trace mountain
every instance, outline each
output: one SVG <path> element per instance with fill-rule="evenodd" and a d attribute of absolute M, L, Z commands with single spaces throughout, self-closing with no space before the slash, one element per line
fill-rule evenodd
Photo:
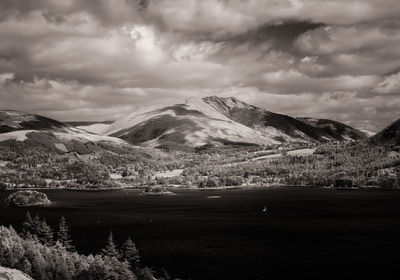
<path fill-rule="evenodd" d="M 235 121 L 226 116 L 200 98 L 190 98 L 185 103 L 162 107 L 147 108 L 131 114 L 123 118 L 116 121 L 101 131 L 102 134 L 120 138 L 136 145 L 171 149 L 175 148 L 194 147 L 208 144 L 247 143 L 259 144 L 268 143 L 280 143 L 271 137 Z"/>
<path fill-rule="evenodd" d="M 400 119 L 399 119 L 388 126 L 371 138 L 371 141 L 376 144 L 400 145 Z"/>
<path fill-rule="evenodd" d="M 121 139 L 112 137 L 94 134 L 71 126 L 67 124 L 45 117 L 16 111 L 2 110 L 0 113 L 0 145 L 5 146 L 20 143 L 31 146 L 40 145 L 59 153 L 76 152 L 84 154 L 89 153 L 95 150 L 120 148 L 129 147 L 130 145 Z"/>
<path fill-rule="evenodd" d="M 247 104 L 232 97 L 223 98 L 215 96 L 201 98 L 188 98 L 185 103 L 162 107 L 145 108 L 120 119 L 109 125 L 80 127 L 101 134 L 120 138 L 136 145 L 173 149 L 191 148 L 209 144 L 217 145 L 238 144 L 242 145 L 255 144 L 278 144 L 284 142 L 318 142 L 352 140 L 358 140 L 366 137 L 365 133 L 338 122 L 327 120 L 318 120 L 302 118 L 297 118 L 275 113 Z"/>

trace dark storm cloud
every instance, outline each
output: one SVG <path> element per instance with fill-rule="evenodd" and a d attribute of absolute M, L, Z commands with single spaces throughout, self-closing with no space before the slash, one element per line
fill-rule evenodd
<path fill-rule="evenodd" d="M 11 108 L 44 114 L 65 120 L 72 116 L 76 119 L 105 119 L 116 118 L 145 105 L 180 101 L 192 95 L 204 96 L 214 94 L 233 95 L 253 104 L 259 104 L 273 111 L 297 115 L 332 118 L 375 131 L 399 111 L 400 28 L 400 7 L 397 0 L 329 1 L 303 0 L 251 0 L 245 1 L 223 0 L 170 0 L 147 1 L 109 0 L 94 1 L 62 0 L 0 1 L 0 108 Z"/>
<path fill-rule="evenodd" d="M 323 24 L 320 24 L 308 22 L 298 22 L 291 21 L 287 22 L 278 22 L 268 23 L 238 35 L 226 39 L 234 44 L 238 44 L 249 43 L 256 46 L 262 44 L 269 41 L 273 44 L 273 48 L 282 51 L 289 52 L 293 51 L 293 44 L 296 39 L 302 34 L 306 32 L 317 28 L 323 26 Z"/>

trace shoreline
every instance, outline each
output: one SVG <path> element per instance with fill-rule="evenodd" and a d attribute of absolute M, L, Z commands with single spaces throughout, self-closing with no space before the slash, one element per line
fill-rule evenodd
<path fill-rule="evenodd" d="M 169 191 L 178 191 L 182 190 L 189 191 L 207 191 L 230 190 L 252 190 L 259 189 L 282 188 L 312 188 L 331 189 L 340 191 L 369 190 L 391 190 L 395 191 L 400 189 L 392 188 L 383 188 L 375 186 L 371 187 L 344 188 L 336 188 L 328 186 L 319 186 L 297 185 L 265 185 L 261 186 L 247 185 L 242 185 L 240 186 L 232 186 L 210 187 L 198 188 L 200 187 L 182 187 L 172 186 L 162 187 L 156 186 Z M 0 191 L 10 191 L 33 190 L 41 190 L 43 191 L 48 190 L 55 191 L 53 190 L 75 191 L 98 192 L 114 191 L 127 190 L 135 190 L 142 191 L 149 187 L 147 185 L 142 187 L 130 187 L 108 188 L 91 189 L 89 188 L 25 188 L 12 188 L 0 189 Z"/>
<path fill-rule="evenodd" d="M 168 187 L 155 186 L 155 188 L 161 188 L 167 190 L 222 190 L 245 189 L 261 189 L 270 188 L 293 187 L 305 187 L 303 186 L 297 186 L 275 185 L 254 186 L 250 185 L 243 185 L 239 186 L 233 186 L 211 187 L 205 187 L 201 188 L 197 187 L 188 187 L 166 186 Z M 108 188 L 93 189 L 87 188 L 62 188 L 64 187 L 56 188 L 32 188 L 34 187 L 26 188 L 11 188 L 1 189 L 0 191 L 9 191 L 32 190 L 57 190 L 80 191 L 104 191 L 127 190 L 144 190 L 150 186 L 144 186 L 142 187 L 130 187 Z M 311 185 L 306 187 L 312 187 Z"/>

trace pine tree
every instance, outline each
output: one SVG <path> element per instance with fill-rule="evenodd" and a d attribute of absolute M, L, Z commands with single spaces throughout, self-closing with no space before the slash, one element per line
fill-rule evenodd
<path fill-rule="evenodd" d="M 138 274 L 139 276 L 138 278 L 145 280 L 150 280 L 157 279 L 154 276 L 154 272 L 151 268 L 147 267 L 144 267 L 144 268 L 140 270 Z"/>
<path fill-rule="evenodd" d="M 26 212 L 24 223 L 23 221 L 22 226 L 22 230 L 23 234 L 25 237 L 31 234 L 31 230 L 33 221 L 32 219 L 29 211 Z"/>
<path fill-rule="evenodd" d="M 58 233 L 57 235 L 57 239 L 67 250 L 71 252 L 75 251 L 75 248 L 73 244 L 72 243 L 71 237 L 69 232 L 69 228 L 64 217 L 62 216 L 60 220 Z"/>
<path fill-rule="evenodd" d="M 32 273 L 32 266 L 28 259 L 25 258 L 19 262 L 21 263 L 17 265 L 19 266 L 16 266 L 16 268 L 20 270 L 29 275 L 33 274 Z"/>
<path fill-rule="evenodd" d="M 32 235 L 38 235 L 39 229 L 41 225 L 40 217 L 36 214 L 34 218 L 32 220 L 31 224 L 30 231 Z"/>
<path fill-rule="evenodd" d="M 106 245 L 101 251 L 102 256 L 115 257 L 116 259 L 120 259 L 120 255 L 117 249 L 113 239 L 113 235 L 111 231 L 110 230 L 109 236 L 108 236 Z"/>
<path fill-rule="evenodd" d="M 47 223 L 45 219 L 44 220 L 40 222 L 37 234 L 37 236 L 40 242 L 46 245 L 51 246 L 54 244 L 53 238 L 54 236 L 53 230 L 51 228 Z"/>
<path fill-rule="evenodd" d="M 140 262 L 140 258 L 139 251 L 136 246 L 134 242 L 132 241 L 130 237 L 128 237 L 128 238 L 123 245 L 123 258 L 129 262 L 132 268 L 133 268 L 137 267 Z"/>

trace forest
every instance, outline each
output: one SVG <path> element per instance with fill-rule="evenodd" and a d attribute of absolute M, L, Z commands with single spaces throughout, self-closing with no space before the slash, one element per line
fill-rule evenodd
<path fill-rule="evenodd" d="M 400 152 L 396 146 L 375 145 L 366 142 L 334 142 L 322 144 L 307 144 L 303 143 L 282 145 L 260 146 L 246 146 L 202 147 L 193 152 L 175 151 L 157 151 L 149 155 L 126 152 L 101 150 L 88 154 L 71 153 L 59 154 L 39 146 L 27 147 L 12 146 L 8 147 L 0 147 L 0 189 L 31 188 L 98 189 L 140 188 L 155 187 L 210 188 L 245 186 L 250 187 L 282 186 L 283 185 L 316 186 L 346 188 L 399 188 Z M 165 172 L 176 171 L 173 175 L 165 175 Z M 300 153 L 305 150 L 309 153 Z"/>
<path fill-rule="evenodd" d="M 41 219 L 37 214 L 33 218 L 27 211 L 25 219 L 21 226 L 22 230 L 18 232 L 11 226 L 8 227 L 0 226 L 0 266 L 18 269 L 36 279 L 49 280 L 71 280 L 75 279 L 83 280 L 98 279 L 121 280 L 135 279 L 140 280 L 164 280 L 171 279 L 169 275 L 163 270 L 162 276 L 157 276 L 155 272 L 150 268 L 142 264 L 141 258 L 137 247 L 130 237 L 120 246 L 117 246 L 114 241 L 113 234 L 110 232 L 103 249 L 96 254 L 84 255 L 78 253 L 74 245 L 69 232 L 69 228 L 64 217 L 61 217 L 58 229 L 56 232 L 48 225 L 45 219 Z"/>

